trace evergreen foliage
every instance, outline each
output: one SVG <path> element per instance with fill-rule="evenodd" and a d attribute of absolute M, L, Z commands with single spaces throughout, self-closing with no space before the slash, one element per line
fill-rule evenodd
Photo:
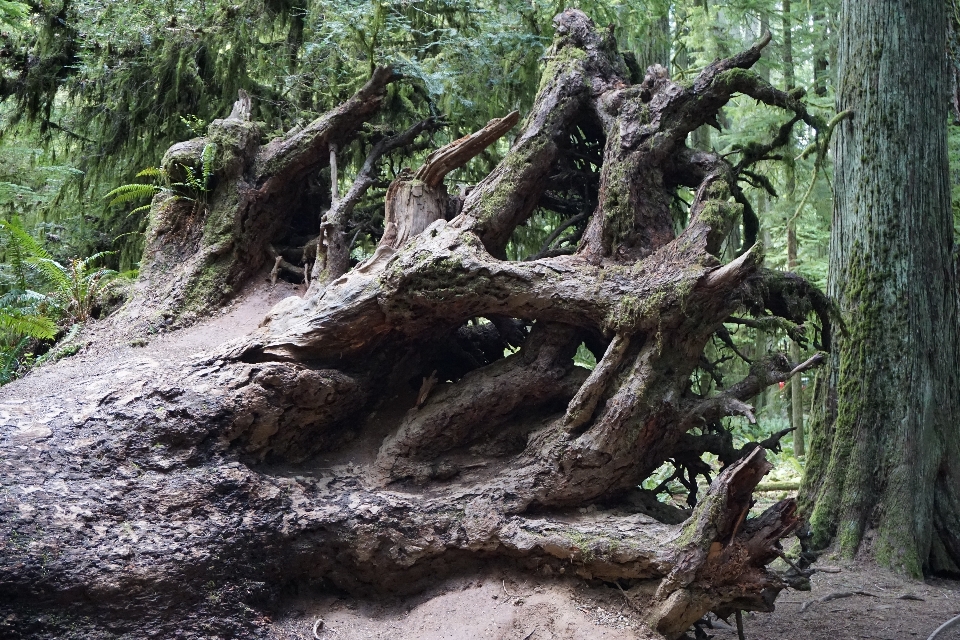
<path fill-rule="evenodd" d="M 83 323 L 90 318 L 106 287 L 117 274 L 112 270 L 96 265 L 110 254 L 102 252 L 83 258 L 69 259 L 65 264 L 58 261 L 25 229 L 18 217 L 7 221 L 0 221 L 0 240 L 6 259 L 0 272 L 0 368 L 4 372 L 0 378 L 0 384 L 9 380 L 18 369 L 24 356 L 31 356 L 30 346 L 33 341 L 37 346 L 56 337 L 59 332 L 57 323 L 61 318 Z"/>

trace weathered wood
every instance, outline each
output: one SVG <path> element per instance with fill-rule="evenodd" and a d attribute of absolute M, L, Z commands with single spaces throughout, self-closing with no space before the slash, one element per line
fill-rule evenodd
<path fill-rule="evenodd" d="M 274 454 L 301 455 L 305 447 L 335 447 L 349 429 L 350 415 L 362 402 L 362 382 L 339 373 L 286 364 L 249 365 L 200 363 L 185 371 L 178 366 L 150 370 L 128 396 L 111 391 L 111 372 L 100 374 L 104 397 L 92 399 L 87 410 L 61 397 L 46 441 L 0 438 L 5 500 L 33 506 L 29 520 L 4 514 L 0 521 L 5 540 L 29 535 L 34 545 L 7 545 L 0 557 L 0 610 L 7 624 L 57 632 L 63 619 L 91 638 L 101 633 L 97 620 L 130 629 L 144 625 L 165 636 L 204 623 L 206 632 L 250 638 L 264 621 L 247 606 L 249 589 L 280 596 L 285 585 L 319 576 L 355 593 L 410 593 L 469 561 L 489 563 L 492 556 L 523 559 L 526 564 L 609 581 L 645 580 L 661 586 L 649 605 L 649 625 L 670 639 L 684 631 L 678 620 L 694 619 L 731 601 L 742 607 L 768 610 L 772 597 L 788 583 L 763 567 L 776 552 L 776 539 L 796 525 L 791 500 L 780 503 L 755 520 L 743 519 L 751 490 L 769 467 L 760 449 L 719 476 L 686 526 L 665 526 L 644 515 L 613 510 L 577 515 L 551 514 L 525 515 L 513 496 L 486 481 L 481 470 L 430 495 L 407 491 L 379 491 L 351 465 L 340 465 L 306 477 L 284 477 L 252 461 Z M 92 427 L 109 424 L 93 457 L 86 454 L 82 440 Z M 10 612 L 41 611 L 53 605 L 61 617 L 28 620 Z M 77 505 L 81 519 L 63 517 L 53 505 Z M 160 415 L 181 416 L 174 434 Z M 247 461 L 240 464 L 225 455 L 227 443 Z M 89 378 L 66 387 L 75 398 Z M 137 415 L 138 430 L 117 427 Z M 103 535 L 81 523 L 104 524 Z M 69 416 L 79 410 L 83 415 L 78 424 Z M 70 483 L 62 480 L 64 469 L 70 469 Z"/>
<path fill-rule="evenodd" d="M 80 529 L 45 511 L 36 516 L 38 543 L 0 555 L 0 595 L 18 598 L 24 585 L 35 585 L 34 606 L 141 619 L 153 610 L 164 631 L 194 616 L 240 637 L 233 619 L 249 620 L 247 592 L 279 597 L 301 585 L 327 584 L 360 592 L 398 593 L 418 589 L 445 572 L 467 572 L 490 561 L 571 569 L 584 578 L 639 581 L 633 589 L 644 593 L 649 633 L 675 639 L 707 611 L 768 610 L 785 580 L 765 568 L 797 523 L 793 501 L 783 501 L 754 520 L 747 517 L 751 493 L 767 469 L 762 446 L 776 447 L 781 436 L 735 449 L 720 419 L 750 412 L 749 395 L 820 363 L 755 357 L 750 374 L 720 394 L 702 398 L 690 386 L 707 344 L 732 317 L 774 324 L 796 334 L 811 311 L 827 320 L 830 305 L 797 276 L 764 271 L 759 246 L 723 265 L 720 249 L 741 215 L 734 167 L 717 154 L 685 148 L 686 134 L 714 117 L 735 92 L 745 92 L 817 125 L 800 102 L 747 72 L 765 43 L 708 66 L 689 87 L 677 85 L 655 67 L 636 87 L 612 37 L 577 10 L 568 10 L 555 19 L 557 35 L 534 107 L 502 163 L 465 198 L 462 211 L 448 221 L 443 175 L 510 128 L 514 113 L 431 155 L 420 173 L 402 176 L 388 189 L 385 234 L 373 258 L 348 271 L 346 231 L 351 202 L 373 178 L 378 155 L 373 152 L 349 191 L 333 194 L 317 262 L 332 278 L 315 278 L 306 297 L 289 297 L 271 311 L 257 331 L 179 368 L 139 373 L 132 393 L 106 394 L 88 408 L 69 407 L 54 416 L 49 468 L 78 469 L 59 500 L 109 494 L 106 484 L 129 480 L 127 497 L 89 506 L 93 518 L 142 523 L 151 533 L 125 543 L 124 562 L 106 562 Z M 318 169 L 377 107 L 393 74 L 383 70 L 345 106 L 261 149 L 234 168 L 234 186 L 244 183 L 243 215 L 288 203 L 290 182 Z M 504 259 L 508 238 L 543 202 L 557 206 L 554 192 L 572 175 L 592 194 L 576 201 L 591 216 L 577 254 L 515 262 Z M 663 525 L 638 512 L 638 484 L 672 459 L 696 503 L 696 476 L 714 473 L 699 456 L 715 449 L 725 466 L 682 527 Z M 696 189 L 686 228 L 676 234 L 667 201 L 677 184 Z M 574 363 L 581 344 L 603 357 L 592 373 Z M 290 464 L 307 462 L 323 479 L 288 478 Z M 46 494 L 3 484 L 28 506 Z M 39 560 L 50 545 L 68 543 L 77 553 Z M 91 456 L 82 444 L 90 433 L 110 433 Z M 0 440 L 0 460 L 21 455 L 15 441 Z M 663 505 L 654 511 L 675 523 L 685 512 Z M 162 533 L 185 528 L 196 536 L 183 543 Z M 196 142 L 170 154 L 171 160 L 199 152 Z M 197 242 L 198 221 L 180 221 Z M 260 240 L 259 260 L 268 255 L 270 235 Z M 4 514 L 0 525 L 11 530 L 15 522 Z M 226 585 L 211 599 L 209 585 Z M 203 560 L 183 561 L 194 550 Z"/>
<path fill-rule="evenodd" d="M 519 121 L 519 112 L 514 111 L 502 118 L 493 119 L 481 130 L 463 137 L 431 153 L 414 175 L 414 179 L 421 181 L 429 187 L 437 187 L 448 173 L 464 165 L 479 154 L 509 131 Z"/>
<path fill-rule="evenodd" d="M 412 145 L 421 134 L 439 128 L 442 123 L 437 118 L 429 118 L 416 123 L 404 131 L 391 136 L 386 136 L 374 145 L 348 191 L 341 199 L 332 188 L 331 208 L 322 216 L 321 233 L 316 239 L 316 259 L 313 263 L 311 281 L 307 295 L 316 295 L 331 282 L 348 271 L 351 245 L 347 240 L 346 231 L 347 223 L 357 204 L 379 177 L 379 162 L 388 153 Z M 336 183 L 333 149 L 331 149 L 331 183 Z"/>
<path fill-rule="evenodd" d="M 462 166 L 496 141 L 514 126 L 519 118 L 518 112 L 512 112 L 505 117 L 492 120 L 481 130 L 457 140 L 431 153 L 414 175 L 402 175 L 392 182 L 385 197 L 385 228 L 374 257 L 363 268 L 368 270 L 388 259 L 397 250 L 436 221 L 444 219 L 449 208 L 449 197 L 442 180 L 448 173 Z"/>
<path fill-rule="evenodd" d="M 189 195 L 190 199 L 158 196 L 152 205 L 140 275 L 134 294 L 119 316 L 116 324 L 139 335 L 148 323 L 186 324 L 228 301 L 268 258 L 267 246 L 296 215 L 319 215 L 306 196 L 308 177 L 328 165 L 330 145 L 346 146 L 357 134 L 361 125 L 377 112 L 389 84 L 398 78 L 391 69 L 381 67 L 353 97 L 303 128 L 294 129 L 262 146 L 262 126 L 250 119 L 249 96 L 242 95 L 228 118 L 212 121 L 205 136 L 172 146 L 163 157 L 162 166 L 174 181 L 182 181 L 184 167 L 192 167 L 197 176 L 203 173 L 201 158 L 205 149 L 213 149 L 211 191 Z"/>

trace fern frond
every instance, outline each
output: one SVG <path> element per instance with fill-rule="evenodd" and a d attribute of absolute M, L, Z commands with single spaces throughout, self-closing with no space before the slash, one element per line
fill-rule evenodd
<path fill-rule="evenodd" d="M 202 192 L 208 189 L 210 181 L 215 169 L 214 164 L 218 147 L 216 144 L 211 142 L 206 144 L 203 149 L 201 154 Z"/>
<path fill-rule="evenodd" d="M 42 316 L 32 315 L 23 315 L 12 313 L 0 308 L 0 330 L 4 330 L 17 335 L 40 339 L 51 339 L 57 334 L 57 325 L 50 319 Z"/>
<path fill-rule="evenodd" d="M 21 20 L 29 14 L 30 7 L 24 3 L 11 0 L 0 0 L 0 24 L 8 24 L 16 28 L 17 26 L 17 21 Z"/>
<path fill-rule="evenodd" d="M 109 199 L 107 204 L 111 206 L 141 199 L 148 197 L 152 197 L 161 190 L 158 186 L 149 184 L 137 183 L 133 183 L 120 186 L 112 190 L 105 195 L 103 199 Z"/>
<path fill-rule="evenodd" d="M 158 167 L 147 167 L 136 174 L 136 177 L 145 177 L 166 178 L 166 172 L 162 168 Z"/>
<path fill-rule="evenodd" d="M 150 204 L 146 204 L 133 209 L 128 213 L 126 217 L 128 218 L 136 214 L 150 210 L 151 206 Z"/>
<path fill-rule="evenodd" d="M 52 257 L 39 243 L 36 239 L 25 230 L 19 218 L 15 217 L 7 221 L 0 220 L 0 229 L 6 232 L 11 243 L 22 251 L 25 256 L 48 259 L 52 259 Z"/>
<path fill-rule="evenodd" d="M 12 290 L 0 296 L 0 311 L 13 314 L 26 315 L 47 315 L 45 309 L 49 308 L 52 301 L 49 296 L 32 290 Z"/>
<path fill-rule="evenodd" d="M 26 337 L 19 341 L 17 345 L 11 349 L 0 349 L 0 385 L 10 382 L 13 378 L 19 364 L 19 360 L 20 356 L 29 344 L 30 338 Z"/>
<path fill-rule="evenodd" d="M 44 279 L 53 287 L 58 295 L 63 295 L 70 290 L 70 276 L 67 268 L 51 258 L 37 258 L 31 257 L 27 261 L 36 268 Z"/>
<path fill-rule="evenodd" d="M 19 289 L 26 289 L 26 273 L 29 269 L 56 289 L 61 290 L 68 281 L 65 270 L 40 244 L 35 238 L 24 229 L 20 220 L 15 217 L 8 221 L 0 221 L 0 228 L 4 233 L 10 261 L 17 275 Z"/>

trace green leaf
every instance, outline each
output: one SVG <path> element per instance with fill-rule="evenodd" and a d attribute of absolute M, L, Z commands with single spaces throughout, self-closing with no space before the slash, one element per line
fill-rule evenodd
<path fill-rule="evenodd" d="M 41 316 L 12 313 L 4 309 L 0 309 L 0 329 L 21 336 L 25 336 L 38 339 L 51 339 L 57 334 L 57 326 L 51 319 Z"/>
<path fill-rule="evenodd" d="M 108 205 L 112 206 L 142 199 L 148 197 L 152 197 L 162 189 L 155 185 L 138 183 L 134 183 L 120 186 L 112 190 L 105 195 L 103 199 L 108 199 Z"/>

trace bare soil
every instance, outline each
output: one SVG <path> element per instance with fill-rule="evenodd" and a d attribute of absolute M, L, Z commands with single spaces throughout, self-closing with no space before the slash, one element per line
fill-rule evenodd
<path fill-rule="evenodd" d="M 423 640 L 460 639 L 542 640 L 551 639 L 645 639 L 637 629 L 643 614 L 631 589 L 553 573 L 526 574 L 492 565 L 485 573 L 446 579 L 414 598 L 378 600 L 358 599 L 339 593 L 319 591 L 294 595 L 280 605 L 280 615 L 259 621 L 262 637 L 280 640 L 307 639 L 317 638 Z M 927 638 L 940 624 L 960 613 L 960 582 L 932 578 L 921 583 L 875 568 L 866 563 L 842 563 L 825 556 L 818 565 L 822 570 L 812 577 L 812 592 L 783 592 L 774 612 L 744 615 L 745 637 L 752 640 L 879 639 Z M 114 386 L 137 369 L 181 361 L 254 329 L 269 309 L 285 297 L 302 293 L 300 288 L 282 282 L 272 286 L 257 277 L 236 301 L 215 317 L 186 329 L 141 336 L 122 334 L 105 321 L 88 326 L 80 338 L 88 344 L 78 354 L 47 366 L 4 388 L 0 396 L 0 429 L 43 428 L 43 419 L 26 424 L 27 413 L 35 417 L 86 389 L 86 379 L 101 378 L 104 371 L 111 371 Z M 706 632 L 718 640 L 738 638 L 732 617 L 728 624 L 718 621 Z M 960 626 L 938 636 L 937 640 L 960 640 Z"/>
<path fill-rule="evenodd" d="M 642 613 L 632 606 L 630 594 L 610 585 L 591 586 L 576 578 L 533 576 L 494 570 L 484 575 L 446 581 L 431 592 L 411 600 L 371 601 L 321 594 L 296 600 L 285 614 L 271 625 L 269 637 L 278 640 L 311 639 L 318 620 L 322 620 L 317 633 L 319 638 L 404 640 L 408 639 L 435 640 L 485 639 L 498 640 L 620 639 L 631 640 L 645 637 L 635 630 Z M 812 592 L 783 592 L 773 613 L 745 613 L 744 630 L 747 640 L 925 639 L 945 621 L 960 613 L 960 582 L 932 578 L 920 583 L 860 562 L 828 565 L 812 577 Z M 714 629 L 704 629 L 717 640 L 737 639 L 734 618 L 728 622 L 713 620 Z M 937 640 L 960 640 L 960 628 L 939 634 Z"/>

